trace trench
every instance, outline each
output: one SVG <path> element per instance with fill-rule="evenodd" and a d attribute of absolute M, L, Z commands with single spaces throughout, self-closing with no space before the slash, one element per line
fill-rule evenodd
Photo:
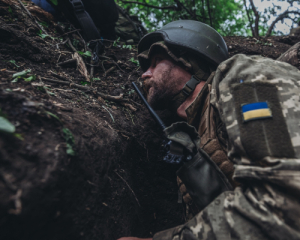
<path fill-rule="evenodd" d="M 0 135 L 0 174 L 1 178 L 0 185 L 1 194 L 0 203 L 0 239 L 29 239 L 33 240 L 76 239 L 115 239 L 125 236 L 150 237 L 157 232 L 183 223 L 182 205 L 177 203 L 176 166 L 169 165 L 161 161 L 164 153 L 162 146 L 163 135 L 149 115 L 142 109 L 140 121 L 136 121 L 136 125 L 131 125 L 122 133 L 117 122 L 111 127 L 105 117 L 87 117 L 87 112 L 82 109 L 75 110 L 71 112 L 59 112 L 50 107 L 52 112 L 60 117 L 61 123 L 46 114 L 41 113 L 41 109 L 34 106 L 27 107 L 29 99 L 19 94 L 0 92 L 0 107 L 9 117 L 10 121 L 14 123 L 19 122 L 21 132 L 25 139 L 22 141 L 12 136 Z M 75 144 L 76 156 L 66 155 L 65 139 L 62 133 L 62 127 L 68 127 L 75 138 Z M 16 213 L 18 209 L 18 203 L 22 203 L 20 212 Z M 5 105 L 8 100 L 11 105 Z"/>

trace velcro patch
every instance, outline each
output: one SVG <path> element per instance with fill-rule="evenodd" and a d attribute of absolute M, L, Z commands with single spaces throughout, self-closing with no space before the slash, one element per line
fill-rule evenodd
<path fill-rule="evenodd" d="M 269 107 L 267 102 L 255 102 L 257 103 L 244 104 L 241 106 L 243 117 L 244 122 L 245 122 L 258 119 L 272 118 L 272 113 Z"/>
<path fill-rule="evenodd" d="M 281 105 L 278 96 L 278 90 L 275 84 L 264 81 L 258 81 L 254 82 L 246 82 L 237 84 L 232 86 L 233 100 L 234 98 L 236 111 L 241 113 L 236 115 L 240 131 L 240 138 L 242 146 L 249 158 L 254 161 L 259 161 L 267 156 L 276 157 L 293 158 L 295 155 L 291 140 L 283 114 Z M 259 111 L 251 116 L 247 116 L 247 111 L 249 115 L 251 111 Z M 260 112 L 268 112 L 263 114 Z M 257 118 L 261 120 L 253 120 Z"/>

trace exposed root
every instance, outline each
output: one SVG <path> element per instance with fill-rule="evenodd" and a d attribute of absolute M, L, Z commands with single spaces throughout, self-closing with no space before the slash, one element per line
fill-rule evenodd
<path fill-rule="evenodd" d="M 141 207 L 141 206 L 138 199 L 137 198 L 133 190 L 132 189 L 123 177 L 120 176 L 116 171 L 117 170 L 113 171 L 123 180 L 130 190 L 134 196 L 139 206 Z"/>
<path fill-rule="evenodd" d="M 107 74 L 115 70 L 116 68 L 116 66 L 114 66 L 110 68 L 104 73 L 104 76 L 107 76 Z"/>

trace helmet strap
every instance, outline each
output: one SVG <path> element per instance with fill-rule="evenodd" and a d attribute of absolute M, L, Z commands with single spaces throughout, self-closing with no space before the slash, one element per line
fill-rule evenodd
<path fill-rule="evenodd" d="M 192 94 L 196 87 L 201 81 L 205 81 L 208 79 L 209 75 L 209 74 L 203 71 L 199 71 L 198 70 L 197 75 L 192 75 L 191 78 L 185 85 L 179 93 L 175 95 L 171 101 L 171 105 L 170 107 L 172 111 L 177 111 L 177 110 L 182 103 L 186 101 L 187 98 Z"/>

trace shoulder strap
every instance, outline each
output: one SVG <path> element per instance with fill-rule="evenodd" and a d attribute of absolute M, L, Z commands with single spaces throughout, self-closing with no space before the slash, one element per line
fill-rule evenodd
<path fill-rule="evenodd" d="M 73 8 L 74 12 L 75 15 L 83 31 L 85 36 L 85 40 L 88 41 L 99 39 L 101 38 L 100 34 L 93 21 L 89 14 L 86 12 L 83 4 L 81 0 L 69 0 Z"/>

